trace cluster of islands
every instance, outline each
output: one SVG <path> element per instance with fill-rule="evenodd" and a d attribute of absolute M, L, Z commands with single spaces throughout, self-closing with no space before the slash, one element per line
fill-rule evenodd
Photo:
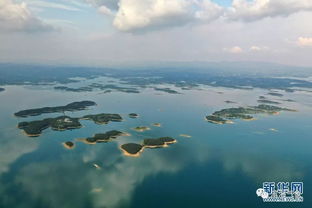
<path fill-rule="evenodd" d="M 78 117 L 72 117 L 64 115 L 53 118 L 45 118 L 40 120 L 24 121 L 18 123 L 17 127 L 22 130 L 27 136 L 34 137 L 40 136 L 43 130 L 50 128 L 55 131 L 62 131 L 81 128 L 82 126 L 79 120 L 89 120 L 99 125 L 106 124 L 110 122 L 120 122 L 124 120 L 120 114 L 106 113 L 100 113 L 98 114 L 90 114 Z M 296 111 L 291 109 L 265 104 L 260 104 L 256 106 L 226 108 L 215 112 L 205 117 L 208 122 L 215 124 L 222 124 L 233 123 L 233 119 L 254 120 L 253 114 L 277 114 L 281 111 Z M 51 113 L 65 113 L 67 111 L 77 111 L 86 110 L 88 107 L 97 105 L 92 101 L 81 101 L 79 102 L 73 102 L 63 106 L 49 107 L 36 108 L 19 111 L 13 114 L 17 117 L 25 118 L 31 116 L 36 116 Z M 139 156 L 145 148 L 158 148 L 165 147 L 176 142 L 176 139 L 169 137 L 161 137 L 159 138 L 151 138 L 145 139 L 140 143 L 127 143 L 120 145 L 121 151 L 127 156 Z M 112 130 L 104 133 L 97 133 L 90 137 L 84 138 L 77 138 L 77 140 L 88 144 L 107 143 L 121 136 L 130 136 L 128 133 L 116 130 Z M 147 126 L 138 126 L 131 129 L 138 132 L 143 132 L 152 129 Z M 76 144 L 72 141 L 69 141 L 62 143 L 65 148 L 69 149 L 73 149 Z M 140 116 L 136 113 L 129 113 L 128 118 L 135 119 Z M 271 92 L 270 95 L 281 97 L 281 94 Z M 152 126 L 161 127 L 161 123 L 153 123 Z M 179 135 L 182 137 L 190 138 L 191 136 L 184 134 Z M 261 95 L 259 99 L 263 101 L 267 98 Z M 231 104 L 236 102 L 227 100 L 226 103 Z"/>
<path fill-rule="evenodd" d="M 79 120 L 90 120 L 99 125 L 111 122 L 120 122 L 124 120 L 119 114 L 101 113 L 100 114 L 86 115 L 81 117 L 73 118 L 65 115 L 54 118 L 47 118 L 40 120 L 18 122 L 18 128 L 23 130 L 26 135 L 30 137 L 36 137 L 40 136 L 43 130 L 49 128 L 56 131 L 62 131 L 81 128 L 82 126 Z M 72 111 L 85 110 L 87 107 L 96 105 L 96 103 L 92 101 L 82 101 L 80 102 L 74 102 L 64 106 L 49 107 L 37 108 L 19 111 L 14 114 L 17 117 L 21 117 L 36 116 L 49 113 L 58 113 L 68 111 Z M 176 143 L 176 140 L 170 137 L 162 137 L 155 139 L 144 139 L 141 144 L 130 143 L 122 144 L 120 148 L 126 156 L 138 156 L 142 152 L 144 148 L 159 148 L 168 146 L 168 144 Z M 112 130 L 107 132 L 94 134 L 93 136 L 85 138 L 77 138 L 77 141 L 81 141 L 87 144 L 107 143 L 121 136 L 128 136 L 130 134 L 116 130 Z M 67 149 L 73 149 L 76 144 L 72 141 L 67 141 L 61 144 Z M 136 131 L 141 132 L 151 129 L 146 126 L 139 126 L 132 129 Z M 129 118 L 137 118 L 140 116 L 135 113 L 128 113 Z M 161 123 L 153 123 L 152 126 L 160 127 Z M 185 137 L 189 135 L 181 135 Z"/>
<path fill-rule="evenodd" d="M 91 92 L 96 89 L 98 90 L 102 90 L 104 94 L 105 93 L 117 92 L 132 93 L 140 93 L 140 88 L 145 88 L 147 87 L 140 86 L 134 87 L 130 87 L 118 86 L 114 84 L 105 84 L 97 83 L 93 83 L 86 86 L 74 88 L 72 87 L 68 87 L 63 85 L 55 86 L 54 88 L 55 90 L 59 90 L 71 92 Z M 167 92 L 165 93 L 172 94 L 181 94 L 181 93 L 177 91 L 167 87 L 161 88 L 163 87 L 149 87 L 156 91 Z"/>

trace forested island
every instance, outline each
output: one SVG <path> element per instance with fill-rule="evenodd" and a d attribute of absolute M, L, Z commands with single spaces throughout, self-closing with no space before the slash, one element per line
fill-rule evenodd
<path fill-rule="evenodd" d="M 159 138 L 144 139 L 142 143 L 143 144 L 130 143 L 124 144 L 120 146 L 120 149 L 123 151 L 124 155 L 129 156 L 136 157 L 138 156 L 143 152 L 144 148 L 160 148 L 165 147 L 176 142 L 176 141 L 174 138 L 170 137 L 161 137 Z"/>
<path fill-rule="evenodd" d="M 94 121 L 97 124 L 106 124 L 111 121 L 114 122 L 118 122 L 122 121 L 122 117 L 118 114 L 106 114 L 102 113 L 104 114 L 87 115 L 82 117 L 76 118 L 72 118 L 68 116 L 62 116 L 54 118 L 47 118 L 42 120 L 38 120 L 27 122 L 22 122 L 18 123 L 18 128 L 24 130 L 24 131 L 28 136 L 35 137 L 40 136 L 43 130 L 49 128 L 50 126 L 52 130 L 59 131 L 81 128 L 82 126 L 79 120 L 83 119 L 90 120 Z"/>
<path fill-rule="evenodd" d="M 88 144 L 105 143 L 111 141 L 113 140 L 111 139 L 115 139 L 119 136 L 125 136 L 129 135 L 120 131 L 114 130 L 109 131 L 104 133 L 98 133 L 91 137 L 90 137 L 83 139 L 84 142 Z"/>
<path fill-rule="evenodd" d="M 281 111 L 294 111 L 296 110 L 269 105 L 263 104 L 261 104 L 257 106 L 244 107 L 232 108 L 223 109 L 219 111 L 217 111 L 212 114 L 208 116 L 206 116 L 206 120 L 211 123 L 220 124 L 233 123 L 232 120 L 235 119 L 252 120 L 255 118 L 254 117 L 250 115 L 255 114 L 277 114 Z"/>

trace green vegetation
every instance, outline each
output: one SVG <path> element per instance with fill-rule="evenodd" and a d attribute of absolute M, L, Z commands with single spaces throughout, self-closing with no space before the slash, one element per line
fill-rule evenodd
<path fill-rule="evenodd" d="M 127 156 L 132 156 L 137 157 L 144 149 L 145 148 L 158 148 L 165 147 L 169 144 L 175 143 L 177 141 L 173 138 L 169 137 L 159 137 L 161 138 L 145 139 L 143 140 L 142 144 L 130 143 L 124 144 L 120 146 L 120 148 L 124 153 Z"/>
<path fill-rule="evenodd" d="M 61 117 L 53 118 L 49 118 L 41 120 L 26 122 L 21 122 L 18 124 L 18 128 L 24 130 L 25 133 L 29 136 L 35 137 L 40 136 L 40 135 L 44 129 L 46 129 L 50 127 L 54 130 L 58 131 L 62 131 L 64 130 L 81 128 L 82 126 L 80 123 L 78 118 L 73 118 L 66 116 L 59 116 Z"/>
<path fill-rule="evenodd" d="M 165 92 L 171 94 L 182 94 L 172 89 L 168 88 L 159 88 L 155 87 L 154 90 L 159 91 Z"/>
<path fill-rule="evenodd" d="M 89 92 L 95 90 L 93 89 L 104 90 L 104 93 L 109 93 L 113 91 L 114 90 L 119 92 L 132 93 L 137 93 L 141 92 L 136 88 L 130 87 L 123 87 L 112 84 L 105 85 L 98 83 L 93 83 L 87 86 L 77 88 L 73 88 L 65 86 L 57 86 L 53 89 L 66 91 L 73 92 Z"/>
<path fill-rule="evenodd" d="M 228 100 L 225 100 L 227 101 L 223 101 L 228 104 L 232 104 L 236 103 L 236 102 Z"/>
<path fill-rule="evenodd" d="M 126 154 L 124 155 L 131 156 L 139 156 L 139 153 L 143 150 L 143 146 L 139 144 L 133 143 L 126 143 L 128 144 L 124 144 L 120 146 L 121 150 Z"/>
<path fill-rule="evenodd" d="M 70 141 L 66 141 L 68 142 L 64 142 L 63 145 L 66 149 L 73 149 L 75 144 L 72 142 Z"/>
<path fill-rule="evenodd" d="M 261 99 L 257 100 L 258 103 L 271 104 L 282 104 L 280 102 L 268 100 L 269 99 Z"/>
<path fill-rule="evenodd" d="M 131 118 L 135 118 L 139 117 L 139 115 L 135 113 L 130 113 L 129 116 Z"/>
<path fill-rule="evenodd" d="M 228 123 L 228 120 L 222 118 L 218 116 L 212 115 L 208 115 L 210 116 L 206 116 L 206 120 L 211 123 L 222 124 Z"/>
<path fill-rule="evenodd" d="M 103 114 L 87 115 L 84 116 L 80 119 L 90 120 L 94 121 L 97 124 L 106 124 L 110 122 L 110 121 L 115 122 L 120 122 L 122 121 L 122 117 L 118 114 L 113 114 L 101 113 Z"/>
<path fill-rule="evenodd" d="M 64 86 L 55 86 L 57 87 L 53 87 L 55 88 L 53 89 L 60 90 L 71 92 L 88 92 L 92 91 L 92 88 L 90 87 L 86 87 L 72 88 Z"/>
<path fill-rule="evenodd" d="M 116 139 L 119 135 L 120 136 L 124 135 L 124 133 L 116 130 L 111 130 L 113 131 L 109 131 L 105 133 L 99 133 L 94 135 L 93 137 L 89 137 L 84 140 L 88 143 L 94 144 L 97 143 L 105 143 L 111 141 L 112 139 Z"/>
<path fill-rule="evenodd" d="M 25 133 L 29 136 L 40 136 L 41 132 L 45 129 L 51 127 L 52 130 L 59 131 L 81 128 L 82 126 L 79 120 L 83 119 L 90 120 L 94 121 L 97 124 L 106 124 L 110 121 L 117 122 L 122 121 L 122 117 L 118 114 L 97 114 L 95 115 L 88 115 L 78 118 L 72 118 L 68 116 L 62 116 L 55 118 L 46 118 L 46 119 L 27 122 L 21 122 L 18 124 L 18 128 L 24 130 Z"/>
<path fill-rule="evenodd" d="M 223 109 L 219 111 L 214 112 L 212 115 L 206 116 L 207 121 L 211 123 L 221 124 L 230 123 L 232 119 L 238 119 L 251 120 L 254 118 L 249 114 L 258 114 L 262 113 L 269 114 L 276 114 L 281 111 L 296 111 L 294 110 L 270 105 L 260 104 L 262 105 L 247 107 L 243 107 L 233 108 Z"/>
<path fill-rule="evenodd" d="M 145 131 L 150 130 L 150 128 L 145 126 L 139 126 L 132 129 L 139 132 L 141 132 Z"/>
<path fill-rule="evenodd" d="M 145 147 L 152 148 L 163 147 L 167 145 L 168 144 L 175 143 L 176 141 L 176 140 L 170 137 L 159 137 L 161 138 L 145 139 L 143 141 L 143 146 Z"/>
<path fill-rule="evenodd" d="M 273 92 L 269 92 L 268 94 L 272 96 L 282 97 L 284 95 L 279 93 Z"/>
<path fill-rule="evenodd" d="M 38 115 L 49 113 L 62 113 L 66 111 L 72 111 L 85 110 L 87 107 L 96 105 L 96 103 L 92 101 L 81 101 L 79 102 L 74 102 L 64 106 L 50 107 L 37 108 L 33 109 L 23 110 L 15 113 L 14 115 L 18 117 L 39 116 Z"/>

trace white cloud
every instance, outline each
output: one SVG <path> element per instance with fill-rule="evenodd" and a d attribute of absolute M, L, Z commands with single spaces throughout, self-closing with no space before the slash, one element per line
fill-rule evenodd
<path fill-rule="evenodd" d="M 126 31 L 137 30 L 147 28 L 167 26 L 182 25 L 190 21 L 191 21 L 192 17 L 188 10 L 189 8 L 189 2 L 185 0 L 127 0 L 121 0 L 119 9 L 114 20 L 113 25 L 118 29 L 122 31 Z"/>
<path fill-rule="evenodd" d="M 203 21 L 206 22 L 219 18 L 223 13 L 224 9 L 220 6 L 208 0 L 117 0 L 113 1 L 109 0 L 86 0 L 86 2 L 96 7 L 98 7 L 100 12 L 105 14 L 114 15 L 113 25 L 120 31 L 139 31 L 152 29 L 157 29 L 165 27 L 183 26 L 189 23 L 195 23 Z"/>
<path fill-rule="evenodd" d="M 241 47 L 237 46 L 230 48 L 224 48 L 223 50 L 229 53 L 238 54 L 243 52 L 243 49 Z"/>
<path fill-rule="evenodd" d="M 104 6 L 100 6 L 98 9 L 98 11 L 102 14 L 109 16 L 110 16 L 114 15 L 113 11 L 107 7 L 103 5 Z"/>
<path fill-rule="evenodd" d="M 300 46 L 312 46 L 312 37 L 299 37 L 297 41 L 297 44 Z"/>
<path fill-rule="evenodd" d="M 243 0 L 233 0 L 232 6 L 229 10 L 227 14 L 227 18 L 234 20 L 253 21 L 261 19 L 266 17 L 285 16 L 301 11 L 308 10 L 312 10 L 312 0 L 255 0 L 251 1 Z"/>
<path fill-rule="evenodd" d="M 37 31 L 50 30 L 53 28 L 52 27 L 46 24 L 38 18 L 31 13 L 27 6 L 25 2 L 19 3 L 15 3 L 11 0 L 1 0 L 0 3 L 0 32 L 3 31 L 24 31 L 28 32 Z"/>
<path fill-rule="evenodd" d="M 257 52 L 261 51 L 265 51 L 269 50 L 269 47 L 265 46 L 251 46 L 249 50 L 252 51 Z"/>

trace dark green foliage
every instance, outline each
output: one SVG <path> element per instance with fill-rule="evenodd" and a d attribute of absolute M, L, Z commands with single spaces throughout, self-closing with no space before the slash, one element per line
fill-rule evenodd
<path fill-rule="evenodd" d="M 127 152 L 127 153 L 131 154 L 135 154 L 142 150 L 143 146 L 139 144 L 133 143 L 129 143 L 121 145 L 121 148 Z"/>
<path fill-rule="evenodd" d="M 115 122 L 119 122 L 122 121 L 122 117 L 118 114 L 110 114 L 102 113 L 104 114 L 87 115 L 82 117 L 82 119 L 92 120 L 93 121 L 98 124 L 105 124 L 111 121 Z"/>
<path fill-rule="evenodd" d="M 92 137 L 90 137 L 86 138 L 87 142 L 93 143 L 97 142 L 98 143 L 103 142 L 107 142 L 111 140 L 112 139 L 118 138 L 117 137 L 122 135 L 122 132 L 115 130 L 111 130 L 113 131 L 109 131 L 105 133 L 100 133 L 96 134 Z"/>
<path fill-rule="evenodd" d="M 33 109 L 23 110 L 18 112 L 14 114 L 15 116 L 20 117 L 36 116 L 47 113 L 55 113 L 59 112 L 72 111 L 85 110 L 87 107 L 96 105 L 96 103 L 92 101 L 82 101 L 80 102 L 74 102 L 64 106 L 50 107 L 37 108 Z"/>

